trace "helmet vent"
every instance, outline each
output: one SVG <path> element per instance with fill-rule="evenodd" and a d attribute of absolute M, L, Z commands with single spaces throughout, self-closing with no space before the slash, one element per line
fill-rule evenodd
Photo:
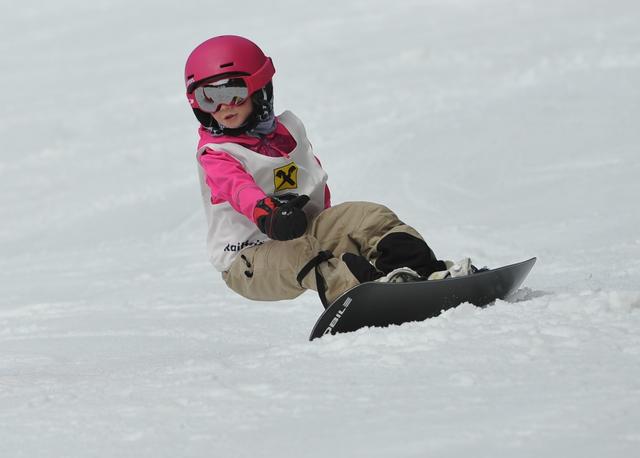
<path fill-rule="evenodd" d="M 224 68 L 229 67 L 234 65 L 234 62 L 230 62 L 220 65 L 220 68 Z"/>

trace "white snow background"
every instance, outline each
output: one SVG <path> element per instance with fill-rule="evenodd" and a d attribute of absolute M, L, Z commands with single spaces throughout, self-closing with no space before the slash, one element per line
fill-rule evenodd
<path fill-rule="evenodd" d="M 640 44 L 640 4 L 633 0 L 411 0 L 240 1 L 2 1 L 0 39 L 0 457 L 640 457 Z M 439 256 L 454 259 L 469 255 L 479 265 L 498 266 L 536 256 L 540 259 L 522 289 L 512 298 L 483 309 L 464 304 L 434 319 L 383 329 L 370 329 L 308 342 L 308 335 L 322 309 L 313 292 L 289 302 L 253 303 L 231 293 L 207 261 L 204 244 L 205 226 L 196 177 L 196 123 L 184 96 L 182 76 L 186 55 L 202 40 L 225 32 L 245 35 L 257 41 L 275 61 L 276 111 L 290 109 L 304 120 L 311 140 L 329 175 L 334 202 L 368 200 L 386 204 L 423 233 Z"/>

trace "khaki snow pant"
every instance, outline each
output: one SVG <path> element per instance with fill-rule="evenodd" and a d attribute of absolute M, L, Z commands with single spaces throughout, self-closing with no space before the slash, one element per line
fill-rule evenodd
<path fill-rule="evenodd" d="M 299 238 L 287 241 L 269 241 L 264 244 L 242 250 L 228 270 L 222 273 L 223 278 L 228 286 L 240 295 L 253 300 L 272 301 L 295 298 L 307 289 L 318 290 L 313 270 L 298 283 L 297 277 L 301 269 L 321 251 L 330 251 L 335 257 L 318 265 L 326 285 L 326 298 L 330 303 L 347 290 L 360 283 L 341 258 L 344 253 L 351 253 L 363 256 L 375 264 L 378 253 L 376 248 L 379 241 L 390 233 L 403 232 L 422 239 L 416 230 L 405 224 L 390 210 L 382 205 L 366 202 L 348 202 L 324 210 L 311 222 L 306 234 Z"/>

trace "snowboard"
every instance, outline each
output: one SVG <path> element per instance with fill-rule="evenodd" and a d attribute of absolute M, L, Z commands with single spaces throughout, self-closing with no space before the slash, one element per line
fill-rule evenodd
<path fill-rule="evenodd" d="M 361 284 L 345 292 L 328 307 L 317 321 L 310 335 L 310 340 L 329 334 L 351 332 L 364 327 L 381 327 L 413 321 L 421 321 L 438 315 L 443 311 L 465 302 L 480 306 L 484 306 L 498 299 L 503 299 L 517 290 L 529 273 L 536 261 L 535 257 L 525 261 L 493 269 L 484 270 L 462 277 L 402 283 L 391 283 L 369 282 Z"/>

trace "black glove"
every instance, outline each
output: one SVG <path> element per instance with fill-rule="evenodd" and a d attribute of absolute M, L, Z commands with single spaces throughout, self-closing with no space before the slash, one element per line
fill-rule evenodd
<path fill-rule="evenodd" d="M 307 195 L 294 196 L 288 195 L 281 198 L 274 196 L 269 196 L 259 201 L 256 206 L 253 213 L 254 219 L 259 229 L 271 239 L 281 241 L 294 239 L 301 236 L 306 232 L 307 226 L 307 220 L 306 215 L 302 209 L 310 199 Z"/>

